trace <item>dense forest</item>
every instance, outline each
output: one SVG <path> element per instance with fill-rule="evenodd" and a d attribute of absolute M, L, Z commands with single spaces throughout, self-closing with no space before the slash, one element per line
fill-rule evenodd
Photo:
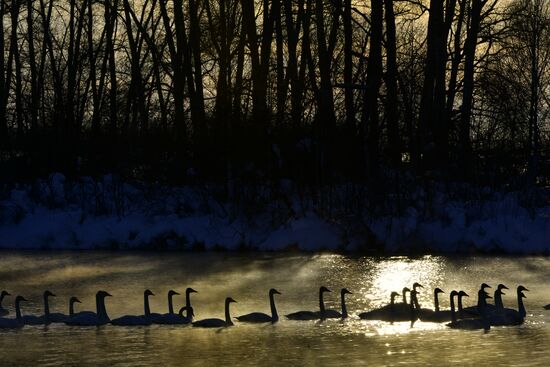
<path fill-rule="evenodd" d="M 485 185 L 522 184 L 546 184 L 549 176 L 550 138 L 550 79 L 550 1 L 538 0 L 180 0 L 1 0 L 0 57 L 0 165 L 3 181 L 31 179 L 57 170 L 69 175 L 119 174 L 129 178 L 169 182 L 269 182 L 287 178 L 315 185 L 343 182 L 384 183 L 389 173 L 446 181 L 480 183 Z"/>

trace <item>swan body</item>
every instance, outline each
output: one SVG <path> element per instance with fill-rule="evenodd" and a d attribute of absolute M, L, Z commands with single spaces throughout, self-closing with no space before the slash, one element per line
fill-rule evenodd
<path fill-rule="evenodd" d="M 153 292 L 148 289 L 144 291 L 144 315 L 127 315 L 111 320 L 110 323 L 117 326 L 146 326 L 151 325 L 153 317 L 150 311 L 149 300 L 149 296 L 154 296 Z M 157 316 L 156 317 L 160 316 L 160 314 Z"/>
<path fill-rule="evenodd" d="M 397 307 L 397 304 L 395 304 L 395 298 L 400 294 L 396 292 L 392 292 L 390 296 L 390 303 L 381 307 L 380 308 L 365 312 L 359 314 L 359 318 L 365 320 L 371 320 L 394 321 L 395 316 L 395 311 Z M 405 292 L 403 292 L 403 296 L 405 296 Z"/>
<path fill-rule="evenodd" d="M 20 307 L 20 302 L 24 301 L 28 301 L 23 297 L 21 296 L 17 296 L 15 300 L 15 302 L 16 318 L 0 318 L 0 329 L 16 329 L 21 328 L 25 325 L 22 320 L 21 312 Z"/>
<path fill-rule="evenodd" d="M 265 323 L 269 322 L 274 323 L 278 321 L 279 319 L 274 300 L 274 294 L 282 294 L 276 290 L 272 288 L 269 292 L 269 299 L 270 303 L 271 315 L 259 312 L 255 312 L 247 314 L 237 317 L 237 320 L 241 322 L 258 323 Z"/>
<path fill-rule="evenodd" d="M 324 304 L 323 295 L 326 292 L 331 292 L 330 290 L 323 286 L 319 289 L 319 312 L 311 311 L 300 311 L 296 312 L 286 315 L 287 318 L 291 320 L 297 320 L 301 321 L 316 320 L 320 319 L 322 320 L 326 318 L 325 313 L 325 308 Z"/>
<path fill-rule="evenodd" d="M 177 291 L 170 290 L 168 293 L 168 301 L 169 313 L 161 315 L 153 319 L 153 323 L 158 324 L 178 325 L 189 324 L 193 319 L 183 316 L 183 312 L 187 310 L 187 307 L 181 307 L 179 314 L 174 313 L 173 304 L 173 295 L 179 295 Z M 188 287 L 188 291 L 190 289 L 194 292 L 197 292 L 189 288 Z M 186 292 L 187 295 L 190 294 Z"/>
<path fill-rule="evenodd" d="M 9 315 L 9 311 L 2 306 L 2 302 L 5 297 L 6 296 L 10 296 L 10 293 L 6 292 L 8 291 L 3 290 L 0 294 L 0 317 L 6 316 Z"/>
<path fill-rule="evenodd" d="M 213 328 L 234 326 L 231 320 L 230 313 L 230 308 L 229 310 L 230 303 L 235 303 L 237 302 L 230 297 L 225 299 L 225 320 L 215 318 L 205 319 L 193 322 L 193 327 Z"/>
<path fill-rule="evenodd" d="M 479 308 L 482 317 L 477 319 L 463 319 L 457 320 L 455 312 L 455 305 L 453 300 L 451 303 L 452 321 L 445 326 L 455 329 L 472 330 L 476 330 L 483 329 L 487 332 L 490 328 L 490 323 L 485 314 L 486 299 L 492 298 L 483 289 L 478 290 L 478 298 Z"/>
<path fill-rule="evenodd" d="M 494 326 L 506 326 L 519 325 L 523 323 L 525 319 L 526 315 L 526 311 L 525 307 L 523 303 L 523 298 L 525 298 L 524 291 L 528 291 L 528 289 L 520 285 L 517 289 L 518 310 L 508 308 L 504 308 L 495 312 L 491 313 L 488 317 L 490 324 Z"/>
<path fill-rule="evenodd" d="M 96 294 L 96 313 L 86 311 L 75 314 L 63 322 L 67 325 L 74 326 L 98 326 L 107 324 L 110 320 L 106 311 L 105 302 L 105 297 L 112 297 L 108 292 L 102 291 L 98 291 Z"/>

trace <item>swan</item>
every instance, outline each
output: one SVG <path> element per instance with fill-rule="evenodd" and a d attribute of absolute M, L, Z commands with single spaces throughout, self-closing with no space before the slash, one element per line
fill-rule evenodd
<path fill-rule="evenodd" d="M 100 290 L 96 294 L 96 313 L 91 312 L 87 311 L 75 314 L 63 322 L 67 325 L 76 326 L 98 326 L 107 324 L 110 320 L 106 311 L 105 302 L 105 297 L 113 297 L 108 292 Z"/>
<path fill-rule="evenodd" d="M 43 295 L 44 307 L 44 315 L 39 316 L 31 315 L 26 315 L 21 318 L 22 322 L 27 325 L 42 325 L 51 323 L 49 316 L 50 315 L 49 308 L 49 303 L 48 299 L 50 296 L 55 297 L 55 296 L 51 291 L 46 290 Z"/>
<path fill-rule="evenodd" d="M 454 301 L 451 302 L 452 321 L 445 325 L 451 328 L 455 329 L 474 330 L 483 329 L 488 332 L 490 328 L 490 323 L 486 316 L 485 311 L 486 299 L 492 298 L 481 288 L 478 293 L 479 296 L 478 301 L 480 308 L 481 314 L 481 318 L 477 319 L 463 319 L 457 320 L 456 318 Z"/>
<path fill-rule="evenodd" d="M 523 323 L 525 319 L 526 315 L 526 311 L 525 307 L 523 303 L 523 298 L 527 298 L 526 297 L 523 292 L 525 291 L 529 291 L 528 289 L 521 285 L 517 287 L 518 310 L 508 308 L 504 308 L 496 311 L 490 314 L 488 318 L 491 325 L 496 326 L 504 326 L 519 325 Z"/>
<path fill-rule="evenodd" d="M 464 308 L 463 311 L 463 316 L 466 317 L 477 317 L 481 316 L 479 311 L 482 301 L 479 295 L 483 293 L 488 293 L 484 290 L 487 288 L 491 288 L 492 287 L 485 283 L 482 283 L 478 292 L 478 296 L 477 305 Z M 486 302 L 482 302 L 485 303 L 486 305 Z"/>
<path fill-rule="evenodd" d="M 79 299 L 76 297 L 71 297 L 69 301 L 69 315 L 68 315 L 61 313 L 49 313 L 47 317 L 48 321 L 52 323 L 61 323 L 65 321 L 71 317 L 75 315 L 74 310 L 74 303 L 81 303 Z M 54 296 L 56 295 L 51 295 Z"/>
<path fill-rule="evenodd" d="M 418 309 L 419 317 L 421 321 L 436 322 L 449 321 L 442 315 L 446 315 L 440 309 L 438 297 L 440 293 L 446 293 L 439 288 L 434 288 L 434 310 L 424 308 Z M 451 317 L 449 311 L 447 318 Z"/>
<path fill-rule="evenodd" d="M 359 316 L 360 319 L 369 320 L 377 320 L 390 321 L 394 321 L 392 316 L 394 315 L 396 306 L 395 302 L 395 298 L 400 294 L 396 292 L 392 292 L 390 296 L 390 303 L 379 308 L 366 312 L 360 313 Z M 406 292 L 403 292 L 404 297 Z"/>
<path fill-rule="evenodd" d="M 24 325 L 21 314 L 20 306 L 20 302 L 24 301 L 28 301 L 22 296 L 17 296 L 15 300 L 15 304 L 16 318 L 12 319 L 13 318 L 0 318 L 0 329 L 13 329 L 22 328 Z"/>
<path fill-rule="evenodd" d="M 173 325 L 188 324 L 192 321 L 190 318 L 183 316 L 183 312 L 188 308 L 183 306 L 178 314 L 174 313 L 173 304 L 173 295 L 179 295 L 177 291 L 170 290 L 168 293 L 168 303 L 169 313 L 161 315 L 153 319 L 153 323 L 158 324 L 168 324 Z"/>
<path fill-rule="evenodd" d="M 344 319 L 348 317 L 347 309 L 345 301 L 345 295 L 348 294 L 353 294 L 345 288 L 341 288 L 341 308 L 342 312 L 340 313 L 339 311 L 330 309 L 326 310 L 325 311 L 325 318 L 340 318 Z"/>
<path fill-rule="evenodd" d="M 173 290 L 169 290 L 168 295 L 168 313 L 166 314 L 154 313 L 150 313 L 149 317 L 151 318 L 152 323 L 156 323 L 156 319 L 157 320 L 164 316 L 169 315 L 176 315 L 174 314 L 173 303 L 173 296 L 176 295 L 180 295 L 179 293 Z"/>
<path fill-rule="evenodd" d="M 420 306 L 417 299 L 417 292 L 413 286 L 413 290 L 411 290 L 410 294 L 411 300 L 409 308 L 409 319 L 411 323 L 412 328 L 415 322 L 415 321 L 419 319 L 419 314 Z"/>
<path fill-rule="evenodd" d="M 428 312 L 421 312 L 420 317 L 421 321 L 428 322 L 448 322 L 453 320 L 453 314 L 451 310 L 439 310 L 439 302 L 437 302 L 436 310 L 430 313 Z M 449 297 L 451 305 L 454 305 L 454 297 L 458 295 L 457 291 L 454 290 L 450 292 Z M 438 299 L 434 289 L 434 297 L 437 297 L 433 300 Z M 439 293 L 445 293 L 441 290 Z"/>
<path fill-rule="evenodd" d="M 3 316 L 5 316 L 9 314 L 9 311 L 2 306 L 2 302 L 5 297 L 6 296 L 10 296 L 11 294 L 4 290 L 0 293 L 0 317 Z"/>
<path fill-rule="evenodd" d="M 184 308 L 186 311 L 186 316 L 191 322 L 194 316 L 194 311 L 192 307 L 191 308 L 190 295 L 192 293 L 198 293 L 197 291 L 192 288 L 188 287 L 186 290 L 186 304 Z M 182 312 L 182 310 L 180 310 L 180 315 Z"/>
<path fill-rule="evenodd" d="M 152 318 L 150 310 L 149 301 L 149 296 L 154 296 L 154 293 L 148 289 L 144 291 L 144 315 L 138 315 L 140 316 L 132 315 L 127 315 L 111 320 L 110 323 L 117 326 L 149 326 L 152 322 Z"/>
<path fill-rule="evenodd" d="M 233 322 L 231 321 L 230 312 L 230 303 L 235 303 L 237 302 L 230 297 L 225 299 L 225 320 L 214 318 L 200 320 L 192 323 L 193 327 L 215 328 L 222 327 L 226 327 L 233 326 Z M 193 310 L 187 310 L 191 312 Z"/>
<path fill-rule="evenodd" d="M 255 312 L 244 315 L 237 317 L 237 320 L 241 322 L 260 323 L 270 322 L 273 323 L 277 322 L 279 319 L 275 304 L 274 297 L 275 294 L 282 294 L 273 288 L 269 290 L 269 297 L 271 312 L 271 316 L 264 313 L 259 312 Z"/>
<path fill-rule="evenodd" d="M 303 320 L 301 321 L 310 320 L 316 320 L 321 319 L 321 320 L 325 319 L 325 308 L 323 298 L 323 293 L 327 292 L 331 292 L 330 290 L 323 286 L 319 290 L 319 312 L 311 311 L 300 311 L 296 312 L 286 315 L 287 318 L 291 320 Z"/>

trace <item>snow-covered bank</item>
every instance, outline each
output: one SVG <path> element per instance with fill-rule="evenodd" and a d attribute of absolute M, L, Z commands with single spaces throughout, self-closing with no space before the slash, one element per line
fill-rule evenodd
<path fill-rule="evenodd" d="M 19 249 L 89 249 L 93 248 L 232 249 L 283 250 L 291 248 L 309 251 L 324 250 L 345 251 L 384 250 L 390 252 L 425 251 L 450 252 L 486 252 L 550 254 L 550 205 L 528 210 L 522 207 L 515 193 L 489 195 L 490 199 L 469 202 L 453 200 L 442 194 L 435 195 L 428 206 L 419 199 L 418 205 L 410 205 L 398 215 L 351 215 L 344 210 L 335 211 L 329 218 L 319 213 L 309 200 L 299 198 L 289 182 L 282 184 L 281 199 L 262 201 L 262 190 L 248 195 L 258 196 L 258 205 L 252 208 L 220 202 L 209 188 L 173 188 L 123 183 L 108 175 L 98 182 L 85 177 L 76 182 L 67 182 L 61 174 L 53 174 L 49 179 L 30 185 L 22 185 L 4 191 L 4 197 L 0 198 L 0 248 Z"/>

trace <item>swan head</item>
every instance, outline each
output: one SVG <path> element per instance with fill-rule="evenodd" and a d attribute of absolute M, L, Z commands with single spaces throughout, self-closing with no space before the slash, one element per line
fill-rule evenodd
<path fill-rule="evenodd" d="M 517 290 L 518 294 L 521 292 L 526 291 L 530 291 L 527 288 L 521 285 L 519 286 L 518 286 Z"/>
<path fill-rule="evenodd" d="M 81 303 L 81 301 L 76 297 L 71 297 L 70 299 L 70 303 Z"/>
<path fill-rule="evenodd" d="M 190 287 L 186 289 L 186 294 L 189 295 L 191 293 L 198 293 L 197 291 L 192 288 L 190 288 Z"/>
<path fill-rule="evenodd" d="M 169 290 L 168 295 L 170 297 L 174 295 L 180 295 L 179 293 L 173 290 Z"/>
<path fill-rule="evenodd" d="M 393 291 L 390 296 L 392 298 L 394 298 L 400 295 L 398 294 L 400 293 Z"/>
<path fill-rule="evenodd" d="M 460 290 L 457 294 L 458 297 L 469 297 L 469 295 L 465 292 L 461 290 L 461 292 Z"/>
<path fill-rule="evenodd" d="M 437 294 L 441 293 L 445 293 L 443 290 L 437 287 L 437 288 L 434 289 L 434 293 Z"/>
<path fill-rule="evenodd" d="M 484 291 L 486 287 L 487 288 L 492 288 L 492 287 L 485 283 L 482 283 L 480 287 L 480 289 Z"/>
<path fill-rule="evenodd" d="M 226 304 L 233 303 L 237 303 L 237 301 L 236 301 L 230 297 L 227 297 L 226 300 Z"/>
<path fill-rule="evenodd" d="M 319 292 L 322 293 L 327 292 L 331 292 L 329 289 L 324 286 L 321 286 Z"/>
<path fill-rule="evenodd" d="M 519 292 L 518 296 L 519 294 L 519 297 L 524 298 L 526 298 L 525 294 L 523 292 Z"/>
<path fill-rule="evenodd" d="M 56 297 L 57 296 L 48 290 L 47 289 L 44 293 L 44 297 L 46 298 L 52 296 L 52 297 Z"/>
<path fill-rule="evenodd" d="M 154 294 L 151 290 L 147 289 L 146 291 L 145 289 L 144 296 L 148 297 L 149 296 L 154 296 Z"/>
<path fill-rule="evenodd" d="M 6 296 L 10 296 L 11 294 L 4 290 L 0 293 L 0 297 L 2 297 L 2 298 Z"/>
<path fill-rule="evenodd" d="M 112 297 L 113 296 L 109 293 L 105 291 L 104 291 L 101 290 L 97 292 L 96 296 L 102 298 L 108 297 Z"/>
<path fill-rule="evenodd" d="M 24 301 L 29 301 L 22 296 L 17 296 L 15 300 L 16 304 L 17 303 Z"/>
<path fill-rule="evenodd" d="M 502 291 L 502 289 L 509 289 L 508 287 L 503 284 L 498 284 L 497 289 L 498 291 Z"/>
<path fill-rule="evenodd" d="M 346 294 L 354 294 L 345 288 L 342 288 L 341 290 L 341 294 L 342 296 Z"/>
<path fill-rule="evenodd" d="M 484 292 L 485 293 L 481 293 L 480 295 L 480 298 L 487 299 L 492 299 L 492 297 L 488 294 Z"/>
<path fill-rule="evenodd" d="M 404 287 L 402 291 L 403 293 L 410 292 L 410 289 L 408 287 Z"/>
<path fill-rule="evenodd" d="M 416 290 L 416 288 L 423 288 L 423 287 L 420 283 L 416 282 L 413 284 L 413 290 Z"/>
<path fill-rule="evenodd" d="M 453 298 L 458 295 L 458 292 L 455 290 L 454 290 L 450 292 L 450 297 Z"/>
<path fill-rule="evenodd" d="M 272 287 L 269 291 L 269 295 L 278 294 L 280 295 L 281 293 L 275 289 L 273 288 Z"/>

